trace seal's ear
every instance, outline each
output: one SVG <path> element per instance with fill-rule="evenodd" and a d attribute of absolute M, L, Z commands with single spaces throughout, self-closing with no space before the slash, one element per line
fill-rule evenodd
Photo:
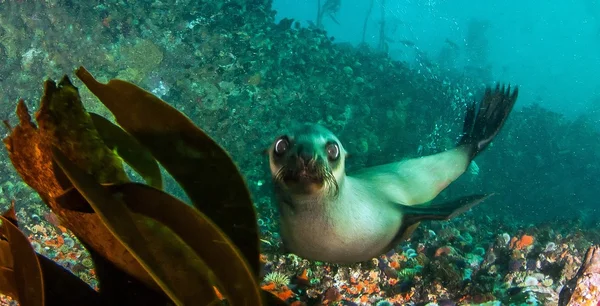
<path fill-rule="evenodd" d="M 345 159 L 351 158 L 353 155 L 354 154 L 348 153 L 345 154 Z"/>

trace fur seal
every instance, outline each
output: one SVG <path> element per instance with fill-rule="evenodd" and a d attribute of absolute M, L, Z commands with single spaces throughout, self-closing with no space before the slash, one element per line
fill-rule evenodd
<path fill-rule="evenodd" d="M 366 168 L 350 175 L 345 174 L 345 161 L 347 153 L 339 139 L 325 127 L 313 124 L 305 124 L 286 134 L 276 138 L 268 150 L 271 174 L 280 212 L 281 236 L 285 247 L 288 251 L 306 259 L 345 264 L 369 260 L 388 251 L 404 239 L 408 238 L 422 220 L 447 220 L 465 211 L 485 199 L 489 195 L 474 195 L 439 204 L 428 203 L 466 170 L 472 159 L 487 147 L 500 130 L 508 117 L 517 99 L 518 89 L 497 85 L 494 90 L 488 86 L 480 103 L 473 102 L 468 106 L 463 129 L 463 134 L 454 148 L 437 154 Z"/>

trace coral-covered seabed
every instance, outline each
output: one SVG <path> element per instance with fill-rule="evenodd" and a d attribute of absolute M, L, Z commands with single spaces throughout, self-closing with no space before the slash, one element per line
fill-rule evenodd
<path fill-rule="evenodd" d="M 566 282 L 573 278 L 581 265 L 590 242 L 583 231 L 566 231 L 571 225 L 566 223 L 560 230 L 550 225 L 522 227 L 518 231 L 510 233 L 495 231 L 497 224 L 486 218 L 479 218 L 471 212 L 463 216 L 448 222 L 431 223 L 420 227 L 411 240 L 401 244 L 395 249 L 371 261 L 349 266 L 341 266 L 305 260 L 294 255 L 279 254 L 275 251 L 280 242 L 275 239 L 263 240 L 265 251 L 261 257 L 264 268 L 262 287 L 294 305 L 334 304 L 349 305 L 389 305 L 384 302 L 401 305 L 421 302 L 437 303 L 441 305 L 469 304 L 502 305 L 557 305 L 559 292 Z M 17 217 L 24 222 L 23 230 L 28 234 L 36 250 L 66 267 L 96 289 L 97 284 L 94 275 L 93 262 L 85 250 L 68 230 L 61 226 L 56 219 L 25 186 L 16 186 L 5 182 L 1 190 L 23 190 L 15 198 L 30 194 L 30 206 L 17 210 Z"/>
<path fill-rule="evenodd" d="M 264 287 L 294 305 L 341 304 L 352 305 L 427 304 L 556 305 L 561 288 L 575 275 L 589 246 L 600 243 L 600 232 L 595 207 L 600 170 L 598 134 L 586 117 L 568 120 L 537 105 L 516 110 L 493 145 L 451 189 L 441 195 L 444 199 L 466 193 L 497 192 L 492 198 L 454 221 L 423 223 L 410 240 L 372 261 L 346 267 L 304 260 L 293 255 L 281 255 L 275 207 L 272 202 L 265 158 L 259 153 L 284 126 L 296 120 L 319 122 L 333 129 L 353 156 L 348 165 L 349 170 L 439 151 L 453 146 L 462 122 L 466 101 L 478 96 L 487 81 L 452 71 L 431 63 L 415 69 L 366 47 L 338 44 L 321 29 L 302 27 L 287 19 L 275 25 L 270 0 L 232 1 L 147 1 L 124 4 L 116 0 L 97 2 L 73 1 L 66 7 L 55 1 L 0 1 L 0 117 L 14 121 L 14 101 L 23 96 L 31 108 L 36 109 L 44 77 L 58 78 L 83 64 L 101 79 L 120 78 L 134 82 L 171 103 L 197 123 L 230 152 L 246 178 L 257 207 L 263 243 Z M 0 205 L 5 211 L 14 200 L 20 223 L 38 252 L 52 258 L 95 287 L 93 263 L 84 249 L 15 173 L 3 149 L 0 154 Z M 89 110 L 109 116 L 83 87 L 80 94 Z M 165 182 L 169 191 L 184 198 L 171 180 Z"/>

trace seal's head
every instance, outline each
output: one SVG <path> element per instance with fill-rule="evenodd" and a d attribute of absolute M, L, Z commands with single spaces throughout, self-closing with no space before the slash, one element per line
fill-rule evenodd
<path fill-rule="evenodd" d="M 269 148 L 270 167 L 274 183 L 288 193 L 299 195 L 325 195 L 338 196 L 339 186 L 345 177 L 344 168 L 346 153 L 338 138 L 330 131 L 321 125 L 311 124 L 305 124 L 297 127 L 285 134 L 278 137 Z"/>

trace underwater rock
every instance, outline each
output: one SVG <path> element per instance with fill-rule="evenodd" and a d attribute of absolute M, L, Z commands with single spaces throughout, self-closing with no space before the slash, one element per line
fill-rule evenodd
<path fill-rule="evenodd" d="M 559 297 L 559 306 L 568 305 L 596 305 L 600 304 L 600 246 L 591 246 L 588 250 L 581 266 L 574 278 L 567 282 L 561 291 Z"/>

